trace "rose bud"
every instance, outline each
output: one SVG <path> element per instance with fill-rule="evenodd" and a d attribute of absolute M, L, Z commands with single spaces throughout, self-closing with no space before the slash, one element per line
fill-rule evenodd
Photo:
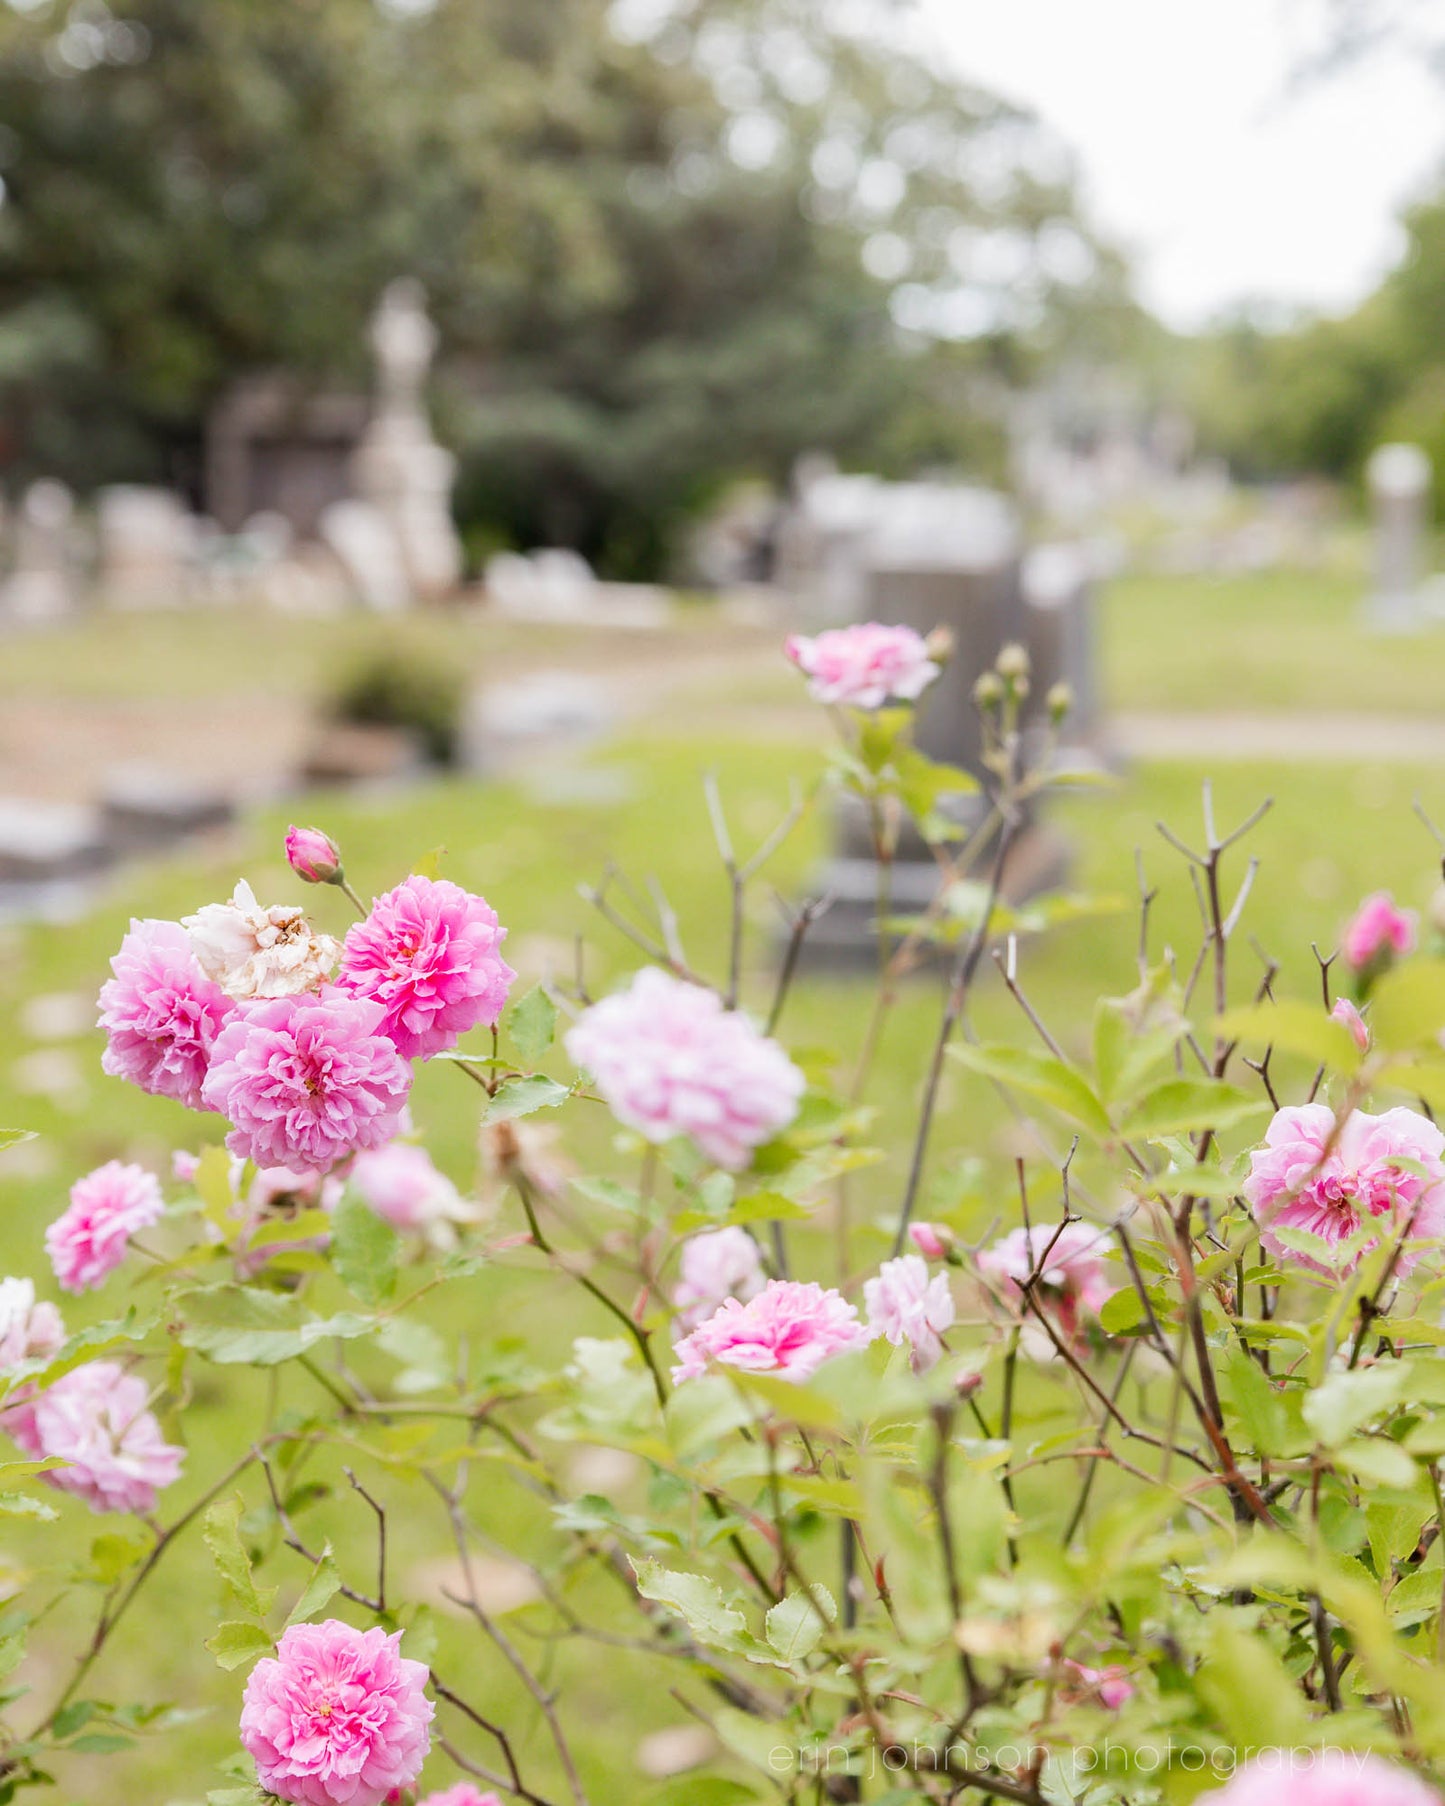
<path fill-rule="evenodd" d="M 343 869 L 339 850 L 329 836 L 314 828 L 301 828 L 293 824 L 288 828 L 285 840 L 286 858 L 292 870 L 306 883 L 338 884 L 342 881 Z"/>
<path fill-rule="evenodd" d="M 909 1226 L 908 1234 L 917 1249 L 927 1260 L 941 1260 L 946 1259 L 953 1242 L 951 1232 L 943 1226 L 925 1222 L 916 1222 Z"/>

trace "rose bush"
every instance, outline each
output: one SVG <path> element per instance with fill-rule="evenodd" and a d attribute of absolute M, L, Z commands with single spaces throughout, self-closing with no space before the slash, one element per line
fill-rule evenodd
<path fill-rule="evenodd" d="M 987 779 L 966 831 L 954 800 L 977 781 L 918 752 L 910 710 L 948 648 L 870 625 L 790 649 L 840 732 L 830 771 L 871 823 L 880 876 L 877 997 L 859 1010 L 861 1055 L 787 1045 L 789 990 L 821 900 L 797 908 L 770 976 L 744 997 L 749 897 L 793 817 L 744 859 L 710 790 L 731 939 L 722 973 L 693 970 L 664 899 L 652 921 L 602 906 L 647 962 L 606 997 L 575 975 L 517 995 L 496 911 L 455 883 L 414 872 L 367 905 L 321 829 L 292 830 L 287 863 L 353 924 L 258 900 L 245 882 L 178 922 L 133 923 L 100 996 L 105 1071 L 196 1113 L 169 1178 L 117 1160 L 79 1177 L 45 1239 L 58 1285 L 76 1294 L 147 1275 L 129 1308 L 72 1335 L 26 1273 L 0 1281 L 0 1423 L 13 1443 L 0 1511 L 46 1524 L 57 1560 L 8 1599 L 0 1624 L 6 1691 L 0 1802 L 47 1780 L 66 1752 L 110 1752 L 168 1721 L 161 1702 L 100 1697 L 97 1666 L 134 1634 L 155 1572 L 190 1561 L 224 1603 L 196 1698 L 233 1716 L 238 1750 L 210 1800 L 336 1806 L 581 1806 L 641 1799 L 636 1777 L 599 1775 L 552 1658 L 564 1638 L 643 1673 L 638 1725 L 705 1724 L 701 1766 L 647 1797 L 680 1806 L 772 1801 L 1181 1800 L 1223 1784 L 1227 1801 L 1428 1806 L 1445 1749 L 1444 1335 L 1445 965 L 1388 897 L 1370 898 L 1342 947 L 1355 997 L 1281 995 L 1275 964 L 1237 956 L 1253 867 L 1228 884 L 1241 828 L 1173 846 L 1194 868 L 1204 930 L 1196 959 L 1153 950 L 1145 893 L 1136 987 L 1099 1001 L 1090 1033 L 1048 1022 L 1026 992 L 1018 947 L 1056 906 L 1008 904 L 1009 857 L 1040 792 L 1075 777 L 1029 726 L 1027 661 L 1010 647 L 980 687 Z M 950 1069 L 986 1080 L 1019 1122 L 1009 1184 L 939 1184 L 930 1153 Z M 449 1067 L 481 1138 L 487 1193 L 468 1199 L 416 1140 L 407 1102 L 417 1062 Z M 915 1117 L 880 1123 L 869 1106 L 886 1025 L 906 975 L 941 995 Z M 134 1529 L 100 1534 L 66 1580 L 93 1608 L 68 1665 L 21 1666 L 86 1511 Z M 938 896 L 919 916 L 895 915 L 888 871 L 907 822 L 938 854 Z M 247 1440 L 218 1457 L 198 1414 L 247 1369 L 260 1376 Z M 547 1286 L 524 1350 L 491 1330 L 499 1283 L 523 1267 Z M 980 1042 L 969 1007 L 990 955 L 1019 1011 L 1015 1038 Z M 437 1634 L 436 1602 L 468 1624 L 510 1681 L 500 1702 Z M 586 1112 L 612 1122 L 604 1171 L 570 1164 L 565 1147 Z M 503 1549 L 474 1501 L 500 1475 L 523 1505 Z M 527 1578 L 524 1610 L 501 1610 L 478 1576 L 501 1555 Z M 436 1586 L 397 1581 L 397 1538 L 443 1563 Z M 352 1527 L 336 1548 L 307 1525 L 322 1499 Z"/>

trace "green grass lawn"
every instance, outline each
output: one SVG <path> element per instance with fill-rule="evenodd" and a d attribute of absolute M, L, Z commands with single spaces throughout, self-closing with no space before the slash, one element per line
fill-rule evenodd
<path fill-rule="evenodd" d="M 401 794 L 309 798 L 249 816 L 229 846 L 127 871 L 82 922 L 0 931 L 0 1122 L 34 1129 L 39 1137 L 0 1160 L 0 1271 L 43 1273 L 42 1233 L 77 1175 L 120 1154 L 167 1172 L 171 1149 L 218 1138 L 219 1127 L 101 1076 L 95 1033 L 37 1037 L 33 1000 L 63 994 L 92 998 L 131 915 L 178 916 L 226 894 L 241 874 L 265 897 L 295 893 L 279 849 L 288 818 L 314 819 L 341 837 L 358 888 L 377 891 L 441 845 L 443 873 L 488 896 L 511 929 L 510 953 L 526 979 L 571 971 L 575 936 L 585 935 L 587 981 L 596 992 L 642 959 L 576 893 L 612 860 L 640 881 L 655 876 L 677 910 L 691 962 L 705 973 L 723 969 L 725 887 L 703 808 L 701 773 L 715 770 L 740 847 L 760 841 L 786 806 L 790 776 L 811 780 L 823 763 L 822 724 L 791 704 L 797 685 L 757 635 L 708 699 L 709 658 L 733 642 L 703 615 L 689 615 L 678 636 L 699 660 L 687 679 L 696 709 L 673 701 L 655 725 L 506 781 L 440 780 Z M 1116 708 L 1429 710 L 1445 673 L 1445 635 L 1402 643 L 1370 640 L 1356 625 L 1357 584 L 1298 575 L 1214 583 L 1201 579 L 1126 579 L 1105 598 L 1103 663 Z M 1424 909 L 1438 877 L 1436 850 L 1410 809 L 1414 796 L 1445 821 L 1445 772 L 1397 766 L 1228 765 L 1215 774 L 1214 807 L 1225 830 L 1271 794 L 1276 807 L 1228 868 L 1237 882 L 1252 850 L 1262 858 L 1246 925 L 1283 969 L 1279 990 L 1313 995 L 1312 939 L 1327 948 L 1362 892 L 1380 885 Z M 1186 970 L 1198 943 L 1198 912 L 1183 864 L 1155 831 L 1159 819 L 1197 845 L 1204 764 L 1159 762 L 1134 769 L 1116 791 L 1073 794 L 1052 812 L 1076 844 L 1076 885 L 1121 899 L 1120 912 L 1077 922 L 1022 948 L 1020 972 L 1034 1005 L 1069 1048 L 1085 1047 L 1094 997 L 1135 983 L 1135 849 L 1162 893 L 1153 913 L 1153 956 L 1171 947 Z M 189 690 L 315 690 L 339 655 L 390 640 L 377 624 L 260 622 L 233 617 L 116 617 L 71 634 L 7 642 L 0 691 L 155 701 Z M 96 1691 L 170 1698 L 211 1713 L 129 1758 L 75 1759 L 61 1776 L 63 1800 L 200 1802 L 233 1741 L 240 1678 L 221 1675 L 201 1645 L 214 1625 L 218 1591 L 195 1545 L 179 1549 L 97 1673 Z M 875 1259 L 901 1189 L 911 1115 L 938 1018 L 937 976 L 911 981 L 888 1024 L 872 1090 L 884 1162 L 851 1181 L 855 1263 Z M 634 1766 L 637 1725 L 628 1697 L 658 1697 L 659 1677 L 619 1652 L 560 1646 L 547 1656 L 548 1672 L 565 1687 L 595 1802 L 634 1806 L 649 1795 Z M 1014 1210 L 1009 1165 L 1019 1132 L 998 1096 L 957 1070 L 946 1077 L 929 1172 L 930 1197 L 956 1196 L 966 1168 L 979 1227 Z M 445 1309 L 483 1345 L 514 1337 L 521 1346 L 600 1325 L 523 1253 L 452 1289 Z M 192 1499 L 252 1432 L 262 1400 L 249 1378 L 195 1362 L 190 1463 L 163 1516 Z M 589 652 L 562 632 L 534 641 L 480 619 L 436 616 L 407 624 L 424 645 L 482 674 L 517 661 L 580 664 Z M 867 992 L 849 980 L 804 976 L 780 1027 L 792 1047 L 830 1049 L 844 1078 L 861 1037 Z M 419 1076 L 414 1111 L 440 1164 L 465 1187 L 475 1180 L 477 1100 L 455 1071 L 433 1066 Z M 447 1618 L 441 1645 L 534 1751 L 540 1734 L 514 1683 Z M 476 1501 L 477 1518 L 508 1548 L 539 1550 L 550 1534 L 537 1500 L 502 1474 Z M 414 1495 L 381 1474 L 397 1513 L 393 1560 L 399 1587 L 435 1541 Z M 777 856 L 771 877 L 784 896 L 803 890 L 826 845 L 826 820 L 813 813 Z M 105 1525 L 65 1500 L 59 1527 L 12 1540 L 11 1557 L 43 1565 Z M 777 912 L 761 889 L 749 921 L 748 996 L 764 1007 L 773 981 Z M 603 1112 L 574 1105 L 565 1122 L 568 1148 L 582 1165 L 621 1171 Z M 987 968 L 972 1013 L 979 1036 L 1028 1039 L 1028 1027 Z M 369 1562 L 367 1528 L 341 1499 L 319 1507 L 313 1537 L 333 1536 L 344 1561 Z M 42 1698 L 54 1687 L 59 1635 L 42 1635 L 27 1674 Z M 75 1325 L 116 1311 L 130 1274 L 67 1313 Z M 1259 960 L 1246 941 L 1237 948 L 1236 995 L 1252 994 Z M 343 899 L 313 892 L 318 919 L 340 932 Z M 803 1258 L 826 1274 L 831 1241 L 819 1231 Z M 307 1380 L 288 1369 L 286 1402 L 305 1406 Z M 614 640 L 609 656 L 625 676 L 627 648 Z"/>

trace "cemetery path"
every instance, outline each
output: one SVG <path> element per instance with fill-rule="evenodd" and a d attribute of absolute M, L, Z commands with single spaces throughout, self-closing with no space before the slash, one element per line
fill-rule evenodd
<path fill-rule="evenodd" d="M 1108 735 L 1124 756 L 1134 759 L 1209 759 L 1255 761 L 1429 762 L 1445 759 L 1445 720 L 1343 713 L 1211 714 L 1154 714 L 1129 712 L 1110 718 Z"/>

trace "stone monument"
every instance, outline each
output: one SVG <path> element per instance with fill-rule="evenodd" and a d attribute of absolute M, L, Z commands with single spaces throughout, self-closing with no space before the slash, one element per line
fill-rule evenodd
<path fill-rule="evenodd" d="M 29 486 L 19 507 L 15 537 L 15 557 L 11 573 L 0 587 L 0 620 L 39 624 L 62 619 L 70 613 L 76 603 L 71 541 L 74 501 L 68 486 L 54 479 L 40 479 Z"/>
<path fill-rule="evenodd" d="M 420 283 L 403 277 L 389 284 L 373 318 L 371 339 L 377 366 L 376 405 L 352 460 L 352 478 L 357 495 L 390 524 L 409 583 L 417 597 L 444 596 L 455 588 L 461 575 L 461 547 L 449 509 L 455 459 L 434 441 L 425 411 L 423 389 L 436 345 L 436 332 L 427 315 Z"/>
<path fill-rule="evenodd" d="M 1418 445 L 1392 442 L 1378 447 L 1367 462 L 1366 473 L 1374 524 L 1375 586 L 1367 605 L 1367 622 L 1378 632 L 1409 633 L 1421 625 L 1420 589 L 1422 548 L 1433 472 L 1428 456 Z"/>
<path fill-rule="evenodd" d="M 196 544 L 192 521 L 180 497 L 165 488 L 125 484 L 103 488 L 96 499 L 99 560 L 98 579 L 103 600 L 112 606 L 135 608 L 183 607 L 191 591 Z"/>

